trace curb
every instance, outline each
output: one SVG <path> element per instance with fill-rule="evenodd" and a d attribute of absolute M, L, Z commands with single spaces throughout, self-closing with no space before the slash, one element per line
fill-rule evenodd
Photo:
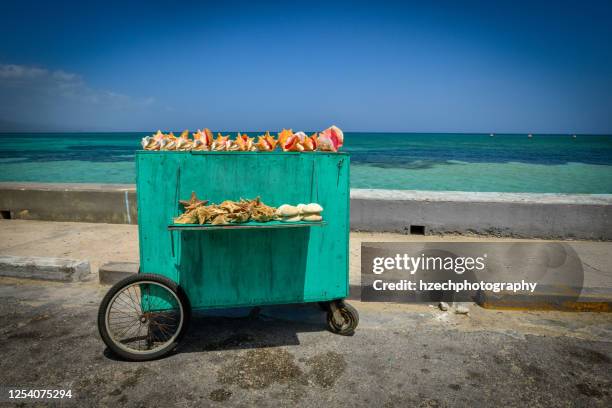
<path fill-rule="evenodd" d="M 530 295 L 510 293 L 505 292 L 493 295 L 481 292 L 476 295 L 476 303 L 480 306 L 486 309 L 515 310 L 563 311 L 570 312 L 601 312 L 612 313 L 612 292 L 610 288 L 584 288 L 582 292 L 579 296 L 551 290 L 535 295 Z"/>
<path fill-rule="evenodd" d="M 68 282 L 82 281 L 89 277 L 91 273 L 90 261 L 48 257 L 7 256 L 3 254 L 0 258 L 0 276 L 20 278 L 38 279 L 45 280 Z"/>
<path fill-rule="evenodd" d="M 478 292 L 473 300 L 475 304 L 485 309 L 510 310 L 535 311 L 593 312 L 612 313 L 612 290 L 608 288 L 584 288 L 579 296 L 570 296 L 566 293 L 550 290 L 540 295 L 524 295 L 506 292 L 494 295 L 483 292 Z M 403 302 L 397 299 L 387 299 L 379 301 L 394 303 L 437 304 L 438 300 L 432 300 L 425 296 L 415 295 L 410 302 Z M 362 301 L 361 297 L 362 289 L 361 285 L 351 284 L 348 299 Z"/>
<path fill-rule="evenodd" d="M 134 274 L 138 273 L 139 269 L 139 263 L 125 262 L 110 262 L 103 265 L 99 268 L 99 283 L 105 285 L 112 285 L 125 278 Z"/>

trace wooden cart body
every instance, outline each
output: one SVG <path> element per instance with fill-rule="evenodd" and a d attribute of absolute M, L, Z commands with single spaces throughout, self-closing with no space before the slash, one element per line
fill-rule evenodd
<path fill-rule="evenodd" d="M 327 301 L 348 297 L 349 207 L 349 156 L 343 153 L 239 152 L 158 152 L 140 151 L 136 153 L 140 257 L 141 273 L 151 273 L 163 275 L 177 282 L 186 291 L 193 309 Z M 322 223 L 289 223 L 277 222 L 226 226 L 175 225 L 172 220 L 182 212 L 179 200 L 188 199 L 193 190 L 199 198 L 215 203 L 259 196 L 266 204 L 277 207 L 283 204 L 318 203 L 324 208 Z"/>

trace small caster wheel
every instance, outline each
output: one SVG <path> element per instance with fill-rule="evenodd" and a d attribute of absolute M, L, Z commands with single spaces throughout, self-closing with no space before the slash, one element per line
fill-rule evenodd
<path fill-rule="evenodd" d="M 327 321 L 329 329 L 334 333 L 348 336 L 353 335 L 359 321 L 359 316 L 357 310 L 349 304 L 340 301 L 338 302 L 329 302 L 329 310 L 327 316 Z"/>

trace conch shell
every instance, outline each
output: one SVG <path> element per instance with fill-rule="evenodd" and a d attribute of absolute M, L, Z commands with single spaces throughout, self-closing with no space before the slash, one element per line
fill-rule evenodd
<path fill-rule="evenodd" d="M 319 133 L 318 140 L 319 145 L 318 146 L 319 150 L 337 152 L 343 144 L 343 134 L 342 130 L 335 126 L 332 126 Z"/>
<path fill-rule="evenodd" d="M 193 145 L 193 141 L 189 139 L 189 132 L 188 130 L 184 130 L 179 137 L 176 142 L 176 150 L 181 151 L 187 151 L 192 149 Z"/>
<path fill-rule="evenodd" d="M 165 136 L 159 129 L 154 135 L 145 137 L 141 140 L 141 144 L 144 150 L 160 150 L 161 145 L 161 141 L 165 138 Z"/>
<path fill-rule="evenodd" d="M 283 130 L 279 135 L 279 142 L 283 151 L 295 151 L 299 152 L 306 151 L 313 151 L 317 149 L 318 144 L 317 135 L 316 133 L 309 137 L 302 131 L 294 133 L 288 134 L 292 131 Z"/>
<path fill-rule="evenodd" d="M 279 134 L 279 142 L 281 143 L 281 147 L 283 151 L 295 151 L 299 152 L 304 150 L 304 148 L 300 142 L 300 138 L 303 132 L 298 132 L 298 134 L 293 134 L 289 135 L 285 134 L 282 138 Z"/>
<path fill-rule="evenodd" d="M 294 135 L 292 129 L 283 129 L 278 135 L 278 142 L 280 146 L 283 151 L 299 151 L 304 150 L 298 147 L 299 138 Z"/>
<path fill-rule="evenodd" d="M 230 146 L 228 150 L 237 151 L 251 151 L 255 150 L 254 144 L 253 142 L 254 138 L 248 137 L 248 134 L 240 134 L 240 131 L 236 138 Z"/>
<path fill-rule="evenodd" d="M 293 206 L 288 204 L 282 204 L 277 210 L 277 214 L 282 217 L 292 217 L 300 215 L 300 210 L 297 206 Z"/>
<path fill-rule="evenodd" d="M 154 142 L 153 138 L 149 136 L 146 136 L 141 139 L 141 145 L 144 150 L 152 150 L 148 148 L 150 147 L 148 146 L 152 146 Z"/>
<path fill-rule="evenodd" d="M 319 214 L 323 211 L 323 207 L 317 203 L 311 203 L 306 205 L 302 204 L 297 206 L 301 209 L 302 221 L 308 221 L 315 222 L 322 221 L 322 216 Z"/>
<path fill-rule="evenodd" d="M 225 136 L 223 136 L 219 133 L 218 132 L 217 138 L 213 141 L 211 146 L 211 150 L 216 151 L 223 151 L 227 150 L 230 144 L 229 137 L 229 135 Z"/>
<path fill-rule="evenodd" d="M 294 222 L 302 220 L 307 221 L 321 221 L 323 217 L 319 214 L 324 210 L 318 203 L 312 203 L 308 204 L 299 204 L 296 206 L 285 204 L 282 205 L 275 211 L 279 219 L 284 222 Z"/>
<path fill-rule="evenodd" d="M 161 140 L 160 145 L 160 149 L 163 150 L 176 150 L 177 144 L 177 139 L 174 135 L 173 132 L 169 132 L 171 133 L 166 134 L 164 138 Z"/>
<path fill-rule="evenodd" d="M 309 137 L 305 137 L 301 143 L 304 148 L 304 151 L 313 151 L 317 150 L 318 144 L 318 137 L 316 132 Z"/>
<path fill-rule="evenodd" d="M 192 150 L 201 151 L 206 151 L 210 150 L 213 142 L 213 135 L 211 131 L 206 127 L 202 132 L 199 128 L 197 132 L 193 133 L 194 138 Z"/>
<path fill-rule="evenodd" d="M 277 143 L 277 141 L 271 136 L 269 132 L 267 132 L 262 136 L 263 135 L 258 136 L 258 141 L 256 145 L 257 150 L 262 151 L 271 151 L 275 150 Z"/>

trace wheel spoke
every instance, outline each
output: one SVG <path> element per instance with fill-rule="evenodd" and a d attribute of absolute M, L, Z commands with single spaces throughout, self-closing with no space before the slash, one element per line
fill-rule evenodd
<path fill-rule="evenodd" d="M 107 306 L 105 320 L 111 340 L 119 347 L 130 352 L 151 353 L 169 345 L 178 335 L 183 323 L 183 311 L 181 303 L 175 292 L 159 282 L 145 280 L 133 283 L 119 289 Z"/>

